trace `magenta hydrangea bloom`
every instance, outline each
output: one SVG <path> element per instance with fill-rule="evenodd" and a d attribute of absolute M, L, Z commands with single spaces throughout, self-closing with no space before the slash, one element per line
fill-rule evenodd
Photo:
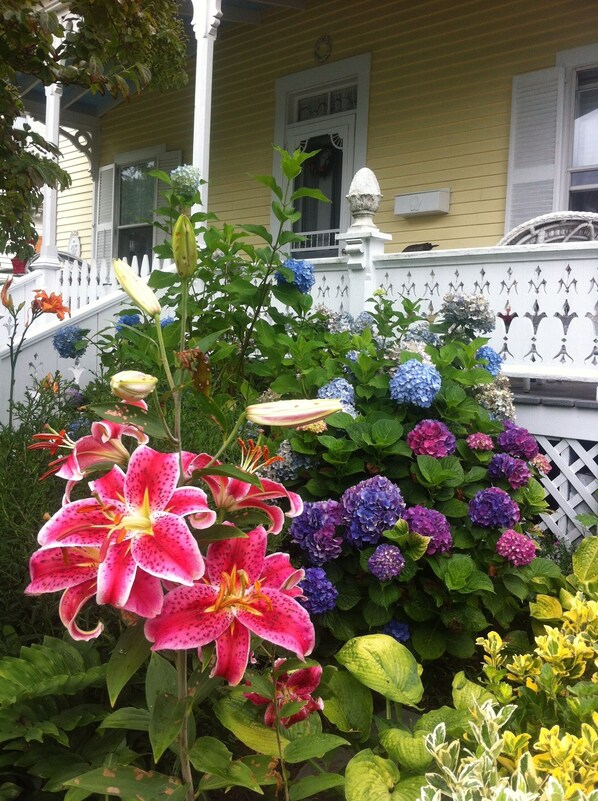
<path fill-rule="evenodd" d="M 435 510 L 417 505 L 406 510 L 402 518 L 408 523 L 410 531 L 414 532 L 422 536 L 429 537 L 430 541 L 426 553 L 430 555 L 449 552 L 453 543 L 449 521 L 443 514 Z"/>
<path fill-rule="evenodd" d="M 531 563 L 536 555 L 536 544 L 532 539 L 511 529 L 507 529 L 497 541 L 496 550 L 497 553 L 515 566 L 525 566 Z"/>
<path fill-rule="evenodd" d="M 501 449 L 512 456 L 528 460 L 534 458 L 539 452 L 539 448 L 535 438 L 531 435 L 527 429 L 520 427 L 509 421 L 505 421 L 505 430 L 498 436 L 498 443 Z"/>
<path fill-rule="evenodd" d="M 488 467 L 489 476 L 494 479 L 505 478 L 511 487 L 515 489 L 526 486 L 531 476 L 531 472 L 526 462 L 504 453 L 494 455 Z"/>
<path fill-rule="evenodd" d="M 480 491 L 474 496 L 469 505 L 469 517 L 475 525 L 491 528 L 508 528 L 520 520 L 520 511 L 517 503 L 512 500 L 507 492 L 497 487 L 491 487 Z"/>
<path fill-rule="evenodd" d="M 489 451 L 493 450 L 494 446 L 492 438 L 488 435 L 480 432 L 473 433 L 466 438 L 466 442 L 469 448 L 476 451 Z"/>
<path fill-rule="evenodd" d="M 539 453 L 534 458 L 530 460 L 530 464 L 534 467 L 541 473 L 545 475 L 548 475 L 552 469 L 552 463 L 546 455 Z"/>
<path fill-rule="evenodd" d="M 415 455 L 427 455 L 436 458 L 440 458 L 451 455 L 455 451 L 456 443 L 456 439 L 445 424 L 440 421 L 431 419 L 424 419 L 417 424 L 407 436 L 406 441 L 408 445 L 413 451 Z"/>

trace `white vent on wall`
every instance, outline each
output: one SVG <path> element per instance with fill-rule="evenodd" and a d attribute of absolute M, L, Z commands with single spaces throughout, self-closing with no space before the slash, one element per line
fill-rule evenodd
<path fill-rule="evenodd" d="M 450 200 L 450 188 L 439 189 L 395 195 L 395 202 L 394 211 L 397 216 L 407 217 L 427 215 L 445 214 L 449 212 Z"/>

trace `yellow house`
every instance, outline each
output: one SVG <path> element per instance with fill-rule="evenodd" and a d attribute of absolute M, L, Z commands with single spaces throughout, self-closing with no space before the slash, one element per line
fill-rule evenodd
<path fill-rule="evenodd" d="M 515 225 L 543 213 L 565 209 L 598 211 L 598 5 L 588 0 L 542 0 L 493 3 L 432 0 L 416 4 L 402 0 L 383 3 L 370 0 L 279 0 L 268 2 L 197 2 L 219 25 L 213 53 L 208 205 L 223 221 L 270 223 L 268 191 L 250 178 L 277 169 L 271 144 L 321 150 L 306 172 L 334 201 L 331 207 L 304 209 L 304 231 L 329 231 L 329 236 L 312 237 L 315 257 L 339 252 L 333 233 L 346 230 L 350 222 L 344 198 L 355 170 L 366 165 L 377 175 L 383 198 L 375 223 L 394 238 L 386 252 L 400 251 L 409 244 L 429 242 L 443 249 L 494 246 Z M 96 256 L 125 255 L 134 220 L 121 198 L 128 196 L 127 173 L 133 165 L 191 163 L 194 153 L 195 65 L 190 63 L 190 85 L 168 95 L 148 93 L 118 106 L 99 118 L 100 214 L 96 213 Z M 154 196 L 145 189 L 146 205 L 139 203 L 140 218 Z M 132 231 L 146 243 L 150 232 Z"/>

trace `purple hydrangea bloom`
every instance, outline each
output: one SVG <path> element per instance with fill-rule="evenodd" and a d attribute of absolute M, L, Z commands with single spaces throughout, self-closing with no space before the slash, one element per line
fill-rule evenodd
<path fill-rule="evenodd" d="M 498 487 L 491 487 L 478 492 L 470 502 L 469 507 L 469 517 L 475 525 L 491 528 L 508 528 L 520 519 L 520 511 L 518 506 L 510 497 L 508 493 Z"/>
<path fill-rule="evenodd" d="M 441 387 L 441 377 L 435 367 L 421 362 L 416 359 L 410 359 L 398 367 L 390 381 L 390 397 L 398 403 L 405 404 L 412 404 L 424 408 L 430 407 Z"/>
<path fill-rule="evenodd" d="M 282 272 L 276 272 L 275 277 L 279 285 L 290 284 L 294 284 L 301 293 L 308 293 L 315 282 L 314 271 L 313 265 L 309 262 L 304 260 L 288 259 L 282 264 L 282 267 L 293 272 L 293 279 L 289 281 Z"/>
<path fill-rule="evenodd" d="M 485 344 L 484 346 L 480 347 L 476 353 L 476 358 L 485 360 L 488 363 L 482 366 L 495 377 L 498 376 L 501 370 L 503 360 L 503 356 L 498 353 L 491 347 Z"/>
<path fill-rule="evenodd" d="M 378 475 L 365 480 L 346 490 L 341 499 L 341 503 L 343 510 L 343 520 L 346 524 L 345 537 L 348 542 L 359 547 L 365 544 L 376 544 L 384 531 L 392 528 L 398 519 L 402 516 L 405 506 L 401 493 L 398 487 L 385 477 Z"/>
<path fill-rule="evenodd" d="M 335 536 L 336 528 L 342 522 L 342 509 L 339 502 L 332 500 L 309 503 L 305 503 L 302 514 L 293 519 L 289 532 L 292 541 L 299 545 L 312 565 L 320 566 L 326 562 L 336 558 L 341 554 L 343 539 Z"/>
<path fill-rule="evenodd" d="M 534 458 L 539 452 L 539 447 L 534 437 L 524 428 L 507 421 L 505 424 L 505 429 L 498 437 L 498 443 L 501 449 L 512 456 L 528 460 Z"/>
<path fill-rule="evenodd" d="M 526 462 L 511 456 L 505 453 L 501 453 L 493 456 L 488 468 L 488 473 L 492 479 L 496 479 L 505 478 L 513 489 L 526 486 L 531 476 L 531 472 Z"/>
<path fill-rule="evenodd" d="M 300 583 L 300 587 L 303 593 L 303 597 L 297 598 L 310 615 L 326 613 L 334 609 L 338 595 L 338 591 L 327 577 L 325 571 L 320 567 L 314 567 L 305 569 L 305 576 Z"/>
<path fill-rule="evenodd" d="M 70 386 L 65 389 L 64 394 L 64 398 L 66 403 L 71 407 L 76 408 L 82 405 L 85 401 L 85 397 L 82 391 L 76 387 Z"/>
<path fill-rule="evenodd" d="M 408 640 L 410 636 L 410 631 L 408 625 L 396 620 L 390 620 L 382 629 L 382 633 L 392 637 L 399 642 L 404 642 Z"/>
<path fill-rule="evenodd" d="M 453 543 L 449 521 L 443 514 L 435 510 L 417 505 L 406 510 L 402 518 L 408 523 L 410 531 L 426 537 L 431 537 L 427 548 L 426 553 L 430 555 L 449 552 Z"/>
<path fill-rule="evenodd" d="M 437 458 L 445 457 L 454 453 L 456 445 L 456 439 L 445 424 L 440 421 L 429 419 L 425 419 L 418 423 L 407 436 L 406 440 L 407 444 L 413 451 L 415 455 L 427 455 Z"/>
<path fill-rule="evenodd" d="M 536 555 L 536 544 L 532 539 L 511 529 L 507 529 L 497 541 L 496 552 L 510 562 L 515 566 L 525 566 L 531 563 Z"/>
<path fill-rule="evenodd" d="M 397 546 L 390 544 L 383 544 L 378 546 L 372 555 L 368 560 L 368 567 L 371 573 L 381 581 L 389 581 L 400 575 L 405 565 L 405 560 L 400 550 Z"/>
<path fill-rule="evenodd" d="M 494 446 L 492 438 L 490 436 L 480 432 L 477 432 L 466 437 L 466 442 L 470 449 L 481 451 L 492 451 Z"/>

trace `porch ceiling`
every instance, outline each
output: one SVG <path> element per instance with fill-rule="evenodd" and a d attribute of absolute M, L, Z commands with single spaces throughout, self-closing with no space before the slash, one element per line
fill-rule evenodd
<path fill-rule="evenodd" d="M 68 86 L 63 89 L 61 104 L 61 115 L 62 123 L 74 127 L 93 127 L 99 118 L 121 101 L 113 98 L 109 95 L 92 94 L 78 86 Z M 299 11 L 305 9 L 307 0 L 222 0 L 222 18 L 221 25 L 226 30 L 227 25 L 259 25 L 267 12 L 279 9 L 287 9 L 291 11 Z M 27 112 L 38 119 L 44 119 L 45 111 L 45 89 L 40 81 L 24 73 L 17 73 L 17 81 Z M 190 50 L 194 52 L 194 35 L 191 23 L 193 12 L 191 0 L 181 0 L 181 13 L 190 45 Z"/>

